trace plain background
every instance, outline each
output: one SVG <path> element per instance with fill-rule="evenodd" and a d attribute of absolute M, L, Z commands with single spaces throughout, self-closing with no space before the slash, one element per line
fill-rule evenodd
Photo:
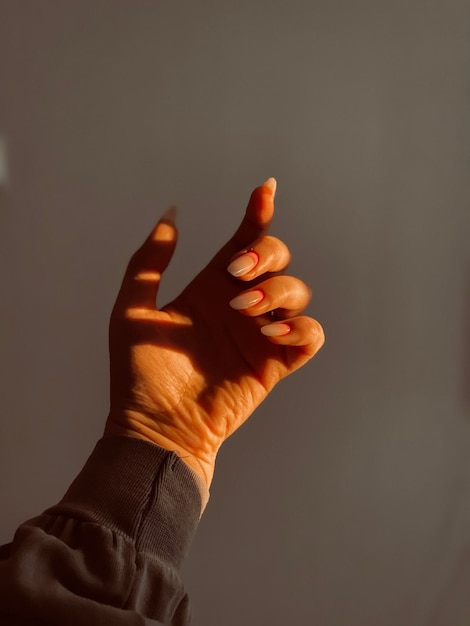
<path fill-rule="evenodd" d="M 323 324 L 328 341 L 310 365 L 279 385 L 250 421 L 222 447 L 208 505 L 183 573 L 192 600 L 195 626 L 308 624 L 314 626 L 459 626 L 470 623 L 470 395 L 469 24 L 469 1 L 291 0 L 287 1 L 5 0 L 0 2 L 0 132 L 6 151 L 9 182 L 0 188 L 1 310 L 0 541 L 9 542 L 16 526 L 59 500 L 101 435 L 108 408 L 107 321 L 127 260 L 171 203 L 179 205 L 180 243 L 162 289 L 162 304 L 175 296 L 238 226 L 251 190 L 269 176 L 278 178 L 277 210 L 272 233 L 285 239 L 294 256 L 290 272 L 306 280 L 315 292 L 309 312 Z"/>

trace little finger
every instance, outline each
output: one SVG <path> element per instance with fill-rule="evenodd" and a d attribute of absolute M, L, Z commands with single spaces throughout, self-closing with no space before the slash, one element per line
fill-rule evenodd
<path fill-rule="evenodd" d="M 271 342 L 278 345 L 295 346 L 303 346 L 305 352 L 312 356 L 322 347 L 325 341 L 325 337 L 323 329 L 318 321 L 310 317 L 304 316 L 300 316 L 280 322 L 276 322 L 265 325 L 261 327 L 261 333 L 267 337 Z"/>

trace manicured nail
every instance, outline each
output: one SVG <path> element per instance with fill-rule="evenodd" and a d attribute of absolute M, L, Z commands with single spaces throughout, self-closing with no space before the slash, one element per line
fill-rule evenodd
<path fill-rule="evenodd" d="M 274 197 L 276 192 L 277 184 L 276 178 L 270 177 L 263 183 L 263 186 L 267 186 L 272 190 L 273 196 Z"/>
<path fill-rule="evenodd" d="M 258 263 L 259 259 L 257 254 L 254 252 L 248 252 L 240 256 L 230 263 L 228 267 L 227 266 L 227 271 L 235 277 L 239 277 L 244 275 L 254 268 Z"/>
<path fill-rule="evenodd" d="M 269 324 L 261 327 L 261 333 L 266 336 L 272 337 L 281 336 L 285 335 L 289 333 L 291 329 L 289 325 L 282 323 L 275 323 Z"/>
<path fill-rule="evenodd" d="M 173 205 L 168 208 L 162 216 L 161 215 L 160 221 L 166 221 L 175 224 L 176 219 L 177 207 Z"/>
<path fill-rule="evenodd" d="M 245 293 L 241 294 L 230 301 L 230 305 L 233 309 L 238 310 L 246 309 L 260 302 L 264 297 L 264 293 L 259 290 L 255 290 Z"/>

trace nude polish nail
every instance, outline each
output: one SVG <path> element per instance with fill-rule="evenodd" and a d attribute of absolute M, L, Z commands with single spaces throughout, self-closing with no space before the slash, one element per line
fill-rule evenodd
<path fill-rule="evenodd" d="M 235 277 L 240 277 L 244 275 L 254 268 L 257 264 L 259 260 L 258 255 L 253 252 L 248 252 L 238 257 L 229 264 L 227 271 Z"/>
<path fill-rule="evenodd" d="M 279 323 L 269 324 L 264 326 L 260 329 L 262 334 L 266 336 L 276 337 L 277 336 L 281 336 L 285 335 L 289 333 L 291 329 L 287 324 Z"/>
<path fill-rule="evenodd" d="M 233 309 L 238 310 L 246 309 L 258 303 L 263 299 L 264 295 L 263 291 L 257 290 L 252 291 L 241 294 L 230 301 L 230 305 Z"/>

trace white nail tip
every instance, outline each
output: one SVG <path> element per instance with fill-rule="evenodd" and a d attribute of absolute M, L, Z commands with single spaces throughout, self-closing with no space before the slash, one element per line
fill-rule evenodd
<path fill-rule="evenodd" d="M 270 176 L 263 184 L 263 186 L 268 186 L 272 191 L 273 195 L 275 195 L 277 186 L 277 182 L 275 178 L 271 177 Z"/>

